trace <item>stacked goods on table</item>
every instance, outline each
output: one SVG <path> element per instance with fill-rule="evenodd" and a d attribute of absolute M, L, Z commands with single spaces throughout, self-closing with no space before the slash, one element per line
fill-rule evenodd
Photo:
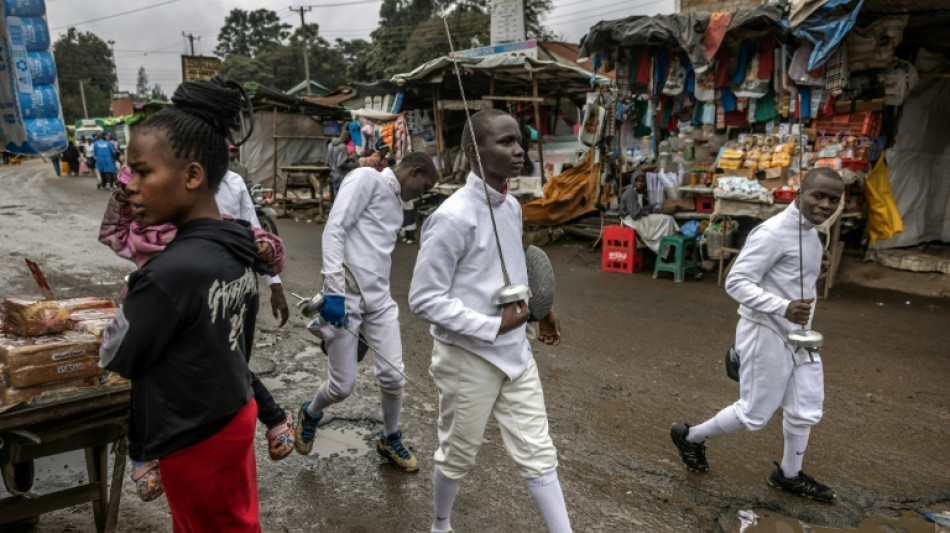
<path fill-rule="evenodd" d="M 45 393 L 97 386 L 105 380 L 107 372 L 97 365 L 101 333 L 116 313 L 113 301 L 97 298 L 80 298 L 65 300 L 51 300 L 38 297 L 4 299 L 1 309 L 3 317 L 0 338 L 0 411 L 31 400 Z"/>

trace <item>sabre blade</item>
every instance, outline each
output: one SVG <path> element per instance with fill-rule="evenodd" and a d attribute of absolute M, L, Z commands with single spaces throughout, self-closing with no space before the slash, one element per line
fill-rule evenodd
<path fill-rule="evenodd" d="M 385 362 L 394 370 L 402 376 L 407 382 L 411 384 L 429 400 L 435 401 L 436 400 L 423 390 L 421 386 L 417 384 L 412 380 L 401 370 L 384 356 L 370 343 L 360 335 L 345 326 L 340 327 L 361 342 L 365 344 L 369 349 L 373 351 L 375 355 Z"/>

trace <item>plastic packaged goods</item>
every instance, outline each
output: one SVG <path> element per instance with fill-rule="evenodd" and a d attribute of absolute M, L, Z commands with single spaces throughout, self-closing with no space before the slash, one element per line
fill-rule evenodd
<path fill-rule="evenodd" d="M 40 365 L 27 366 L 15 369 L 5 368 L 5 380 L 10 387 L 24 388 L 42 385 L 48 383 L 98 376 L 106 372 L 98 366 L 99 358 L 95 357 L 85 357 Z"/>
<path fill-rule="evenodd" d="M 51 43 L 50 32 L 45 16 L 45 2 L 41 0 L 0 0 L 3 15 L 0 19 L 0 135 L 4 142 L 3 149 L 14 154 L 50 154 L 64 151 L 67 143 L 65 124 L 63 120 L 57 80 L 56 66 L 50 48 Z"/>
<path fill-rule="evenodd" d="M 83 358 L 94 357 L 98 355 L 100 343 L 96 337 L 92 335 L 74 332 L 67 332 L 63 334 L 25 338 L 12 335 L 0 335 L 0 363 L 10 370 L 16 370 L 24 367 L 62 363 Z"/>
<path fill-rule="evenodd" d="M 44 384 L 32 387 L 26 387 L 22 388 L 10 386 L 0 388 L 0 411 L 4 410 L 17 404 L 27 402 L 42 395 L 49 393 L 65 392 L 71 390 L 96 386 L 100 384 L 100 379 L 97 375 L 92 377 L 81 378 Z"/>
<path fill-rule="evenodd" d="M 68 329 L 68 322 L 70 313 L 84 309 L 110 309 L 115 307 L 114 303 L 110 300 L 98 298 L 79 298 L 64 300 L 45 300 L 41 297 L 20 297 L 8 298 L 4 300 L 1 308 L 3 316 L 3 332 L 26 337 L 31 337 L 62 332 Z"/>
<path fill-rule="evenodd" d="M 45 13 L 45 4 L 44 0 L 2 0 L 3 16 L 30 17 L 42 17 Z"/>

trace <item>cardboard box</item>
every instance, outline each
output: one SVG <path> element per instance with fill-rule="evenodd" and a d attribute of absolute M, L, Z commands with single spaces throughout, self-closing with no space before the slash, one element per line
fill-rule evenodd
<path fill-rule="evenodd" d="M 675 200 L 669 199 L 664 199 L 662 207 L 662 211 L 667 214 L 682 211 L 695 211 L 695 200 L 692 198 L 686 198 L 684 199 L 679 199 Z"/>
<path fill-rule="evenodd" d="M 841 114 L 865 111 L 880 111 L 884 109 L 885 102 L 883 98 L 876 98 L 878 99 L 864 100 L 839 100 L 835 102 L 835 114 Z"/>
<path fill-rule="evenodd" d="M 787 184 L 788 171 L 788 167 L 773 167 L 760 172 L 757 176 L 759 184 L 768 189 L 778 189 Z"/>

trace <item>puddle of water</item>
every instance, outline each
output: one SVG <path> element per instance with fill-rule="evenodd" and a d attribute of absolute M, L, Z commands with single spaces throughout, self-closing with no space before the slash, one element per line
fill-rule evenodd
<path fill-rule="evenodd" d="M 334 456 L 340 458 L 350 458 L 362 456 L 368 454 L 371 449 L 364 437 L 366 432 L 360 429 L 346 428 L 336 428 L 320 426 L 317 430 L 312 454 L 323 458 Z"/>
<path fill-rule="evenodd" d="M 867 533 L 950 533 L 950 528 L 946 528 L 929 521 L 924 517 L 912 511 L 901 510 L 898 516 L 891 517 L 885 516 L 879 516 L 869 517 L 856 528 L 828 528 L 804 524 L 798 520 L 779 515 L 769 511 L 757 511 L 758 525 L 747 528 L 745 533 L 837 533 L 844 532 Z"/>

